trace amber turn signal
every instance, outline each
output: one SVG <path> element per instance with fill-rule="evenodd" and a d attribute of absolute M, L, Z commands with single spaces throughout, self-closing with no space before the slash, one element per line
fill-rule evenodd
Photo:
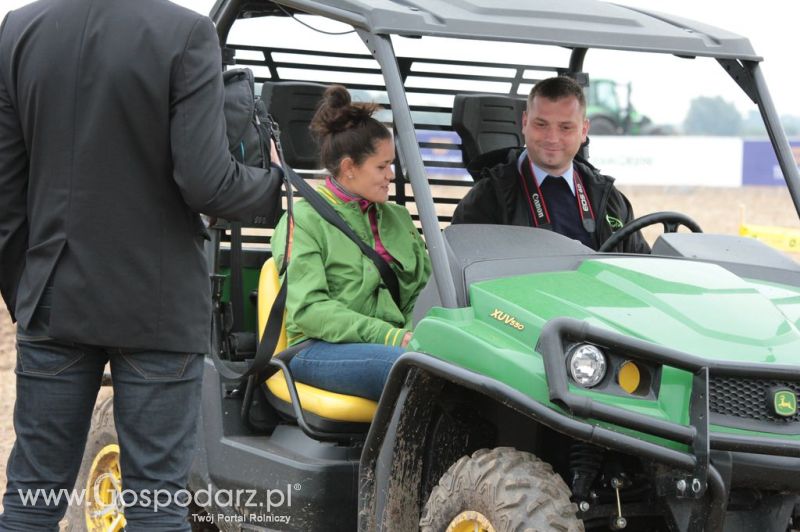
<path fill-rule="evenodd" d="M 636 392 L 640 385 L 641 379 L 641 374 L 637 365 L 631 361 L 625 361 L 620 367 L 617 376 L 618 383 L 625 392 L 632 394 Z"/>

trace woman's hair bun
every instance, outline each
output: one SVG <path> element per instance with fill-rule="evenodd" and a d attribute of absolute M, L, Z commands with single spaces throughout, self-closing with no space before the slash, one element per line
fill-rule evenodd
<path fill-rule="evenodd" d="M 325 90 L 323 97 L 323 101 L 330 109 L 338 109 L 346 107 L 351 104 L 351 97 L 349 92 L 343 85 L 331 85 Z"/>
<path fill-rule="evenodd" d="M 379 107 L 374 103 L 353 103 L 349 93 L 343 85 L 330 85 L 325 92 L 310 125 L 311 131 L 320 138 L 356 127 L 366 122 Z"/>

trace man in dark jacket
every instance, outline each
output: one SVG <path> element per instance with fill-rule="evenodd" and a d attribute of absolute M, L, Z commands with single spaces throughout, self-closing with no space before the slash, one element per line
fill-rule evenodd
<path fill-rule="evenodd" d="M 269 208 L 280 187 L 281 170 L 248 168 L 236 163 L 227 150 L 220 48 L 212 21 L 164 0 L 47 0 L 32 3 L 8 14 L 0 27 L 0 292 L 18 326 L 17 395 L 14 418 L 17 439 L 7 465 L 8 482 L 0 530 L 56 530 L 67 506 L 66 495 L 57 502 L 43 500 L 49 493 L 72 488 L 80 466 L 92 410 L 106 363 L 110 362 L 114 386 L 114 410 L 124 488 L 126 530 L 189 530 L 185 507 L 173 496 L 185 487 L 194 447 L 204 354 L 210 348 L 211 290 L 203 246 L 208 236 L 198 212 L 230 219 L 249 219 Z M 111 484 L 103 477 L 94 488 L 105 490 Z M 36 502 L 22 500 L 42 489 Z"/>
<path fill-rule="evenodd" d="M 484 154 L 469 164 L 470 174 L 478 177 L 477 183 L 456 207 L 452 223 L 474 223 L 530 226 L 549 229 L 579 241 L 596 250 L 615 231 L 634 218 L 630 202 L 613 186 L 613 178 L 603 175 L 577 154 L 589 131 L 585 98 L 581 87 L 569 77 L 553 77 L 538 82 L 531 91 L 523 117 L 523 131 L 527 149 L 504 149 Z M 649 253 L 651 249 L 638 231 L 625 241 L 616 251 Z"/>

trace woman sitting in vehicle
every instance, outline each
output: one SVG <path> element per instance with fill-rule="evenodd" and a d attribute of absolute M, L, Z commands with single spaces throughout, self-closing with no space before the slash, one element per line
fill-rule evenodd
<path fill-rule="evenodd" d="M 371 116 L 379 107 L 373 103 L 352 103 L 348 91 L 339 84 L 327 89 L 311 123 L 311 131 L 319 139 L 321 164 L 331 173 L 317 190 L 364 242 L 375 250 L 397 276 L 399 287 L 399 305 L 384 285 L 376 265 L 341 231 L 323 219 L 307 201 L 296 201 L 290 238 L 286 327 L 290 346 L 308 339 L 316 340 L 291 360 L 290 367 L 295 380 L 326 390 L 378 400 L 393 363 L 404 351 L 411 338 L 411 314 L 415 302 L 430 273 L 430 262 L 424 244 L 406 209 L 388 201 L 390 183 L 394 180 L 392 165 L 396 155 L 390 130 Z M 286 214 L 276 228 L 272 242 L 276 264 L 280 264 L 286 250 Z"/>

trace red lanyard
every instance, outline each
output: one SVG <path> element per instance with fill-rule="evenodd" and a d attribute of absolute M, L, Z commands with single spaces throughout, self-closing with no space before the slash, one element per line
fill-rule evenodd
<path fill-rule="evenodd" d="M 533 164 L 527 156 L 521 165 L 521 179 L 535 227 L 552 230 L 552 225 L 544 196 L 538 182 L 534 177 Z M 577 207 L 579 211 L 584 228 L 590 233 L 595 231 L 595 217 L 582 180 L 578 172 L 573 168 L 573 181 Z M 529 192 L 535 186 L 535 193 Z"/>

